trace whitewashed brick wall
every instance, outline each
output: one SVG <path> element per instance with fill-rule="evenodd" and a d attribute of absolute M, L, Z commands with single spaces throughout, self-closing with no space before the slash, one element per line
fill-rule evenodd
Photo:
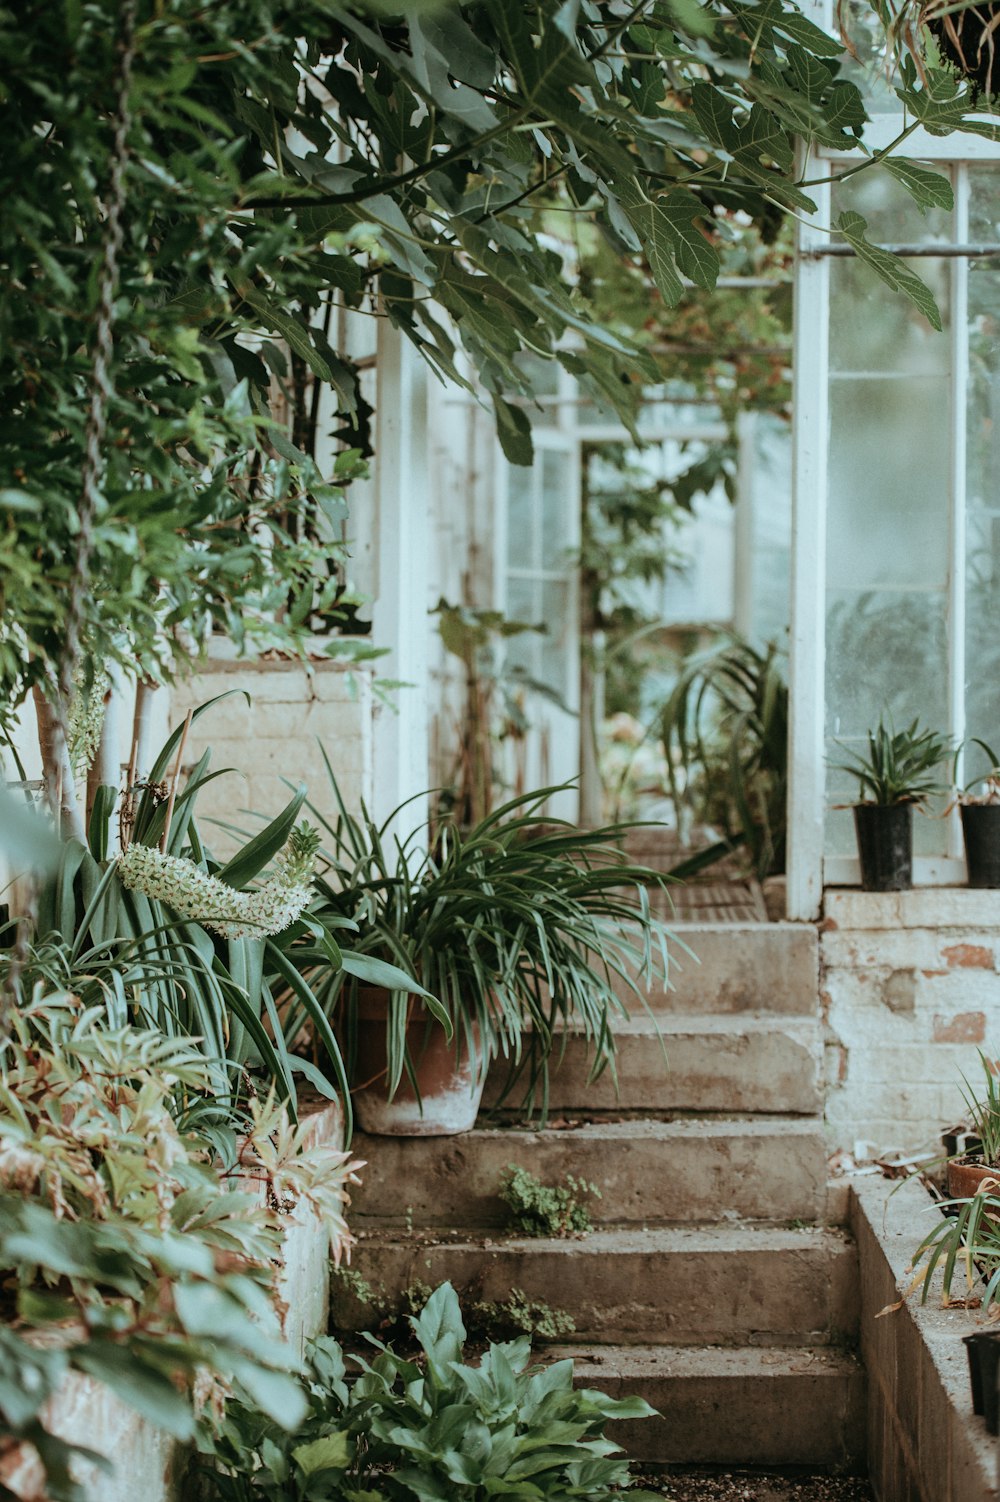
<path fill-rule="evenodd" d="M 826 1038 L 827 1121 L 833 1145 L 851 1150 L 860 1139 L 880 1149 L 937 1144 L 939 1129 L 962 1116 L 962 1074 L 975 1084 L 981 1076 L 978 1048 L 1000 1056 L 1000 892 L 927 888 L 898 894 L 827 891 L 820 931 L 820 995 Z"/>
<path fill-rule="evenodd" d="M 217 657 L 192 678 L 173 691 L 170 720 L 172 728 L 193 708 L 220 694 L 236 690 L 193 723 L 183 759 L 191 767 L 207 746 L 212 748 L 211 769 L 230 767 L 235 771 L 208 784 L 198 797 L 199 823 L 213 817 L 253 832 L 261 823 L 247 814 L 274 816 L 292 796 L 288 784 L 306 783 L 310 799 L 330 818 L 337 814 L 320 746 L 327 752 L 348 809 L 357 812 L 362 798 L 371 807 L 373 790 L 374 700 L 370 670 L 315 658 L 307 664 L 280 659 L 228 660 Z M 210 828 L 207 834 L 213 849 L 224 854 L 233 844 Z"/>

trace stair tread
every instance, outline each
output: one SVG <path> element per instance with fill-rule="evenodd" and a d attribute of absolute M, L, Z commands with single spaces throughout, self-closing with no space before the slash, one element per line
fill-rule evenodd
<path fill-rule="evenodd" d="M 792 1118 L 775 1114 L 720 1113 L 707 1117 L 694 1116 L 668 1120 L 643 1118 L 624 1120 L 586 1120 L 581 1112 L 580 1122 L 558 1127 L 479 1127 L 455 1136 L 405 1139 L 386 1137 L 372 1137 L 360 1131 L 355 1133 L 354 1143 L 397 1144 L 403 1141 L 419 1144 L 428 1152 L 437 1144 L 443 1152 L 450 1148 L 472 1150 L 480 1143 L 507 1142 L 513 1145 L 554 1140 L 629 1139 L 652 1140 L 694 1136 L 713 1137 L 734 1135 L 808 1137 L 823 1131 L 822 1118 L 818 1114 Z"/>
<path fill-rule="evenodd" d="M 637 1001 L 634 1010 L 627 1016 L 617 1015 L 611 1018 L 611 1028 L 616 1036 L 669 1037 L 687 1034 L 702 1036 L 737 1037 L 745 1033 L 753 1034 L 821 1032 L 821 1022 L 818 1014 L 770 1012 L 713 1013 L 693 1012 L 647 1013 Z M 584 1028 L 571 1021 L 557 1031 L 557 1036 L 563 1032 L 572 1037 L 585 1036 Z"/>
<path fill-rule="evenodd" d="M 624 1345 L 591 1347 L 585 1343 L 577 1346 L 566 1344 L 545 1347 L 546 1360 L 573 1359 L 578 1374 L 591 1371 L 613 1378 L 636 1380 L 651 1377 L 768 1377 L 823 1376 L 840 1377 L 858 1372 L 862 1364 L 854 1354 L 826 1346 L 781 1345 L 755 1346 Z"/>
<path fill-rule="evenodd" d="M 715 1252 L 790 1252 L 823 1249 L 836 1250 L 853 1245 L 850 1233 L 841 1228 L 819 1225 L 793 1227 L 747 1222 L 724 1224 L 601 1225 L 579 1238 L 538 1237 L 507 1234 L 490 1227 L 434 1232 L 410 1233 L 397 1227 L 361 1229 L 358 1233 L 359 1246 L 376 1248 L 380 1246 L 411 1249 L 416 1255 L 425 1246 L 444 1247 L 458 1251 L 476 1249 L 531 1251 L 581 1257 L 603 1257 L 618 1254 L 661 1253 L 705 1256 Z"/>

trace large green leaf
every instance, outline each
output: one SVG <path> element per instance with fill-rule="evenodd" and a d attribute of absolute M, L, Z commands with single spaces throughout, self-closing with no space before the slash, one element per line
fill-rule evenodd
<path fill-rule="evenodd" d="M 894 290 L 902 292 L 924 315 L 936 330 L 942 331 L 941 316 L 931 290 L 909 267 L 900 257 L 870 243 L 865 236 L 866 223 L 862 216 L 853 210 L 841 214 L 837 222 L 837 228 L 854 249 L 859 258 L 872 268 L 881 279 Z"/>

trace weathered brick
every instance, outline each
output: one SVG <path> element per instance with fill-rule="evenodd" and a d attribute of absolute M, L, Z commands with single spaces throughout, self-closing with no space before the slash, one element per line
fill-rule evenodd
<path fill-rule="evenodd" d="M 996 968 L 994 950 L 984 945 L 960 943 L 942 948 L 942 956 L 949 966 L 992 970 Z"/>
<path fill-rule="evenodd" d="M 986 1024 L 985 1014 L 981 1011 L 959 1013 L 949 1018 L 936 1013 L 933 1020 L 933 1038 L 935 1043 L 980 1043 L 985 1040 Z"/>

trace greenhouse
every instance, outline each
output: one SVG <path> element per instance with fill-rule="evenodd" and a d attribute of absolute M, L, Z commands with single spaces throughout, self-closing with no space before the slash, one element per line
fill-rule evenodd
<path fill-rule="evenodd" d="M 967 0 L 531 0 L 68 0 L 64 6 L 0 5 L 0 381 L 0 1270 L 0 1495 L 24 1502 L 616 1502 L 990 1502 L 1000 1490 L 1000 706 L 993 639 L 1000 595 L 1000 140 L 993 9 Z"/>

